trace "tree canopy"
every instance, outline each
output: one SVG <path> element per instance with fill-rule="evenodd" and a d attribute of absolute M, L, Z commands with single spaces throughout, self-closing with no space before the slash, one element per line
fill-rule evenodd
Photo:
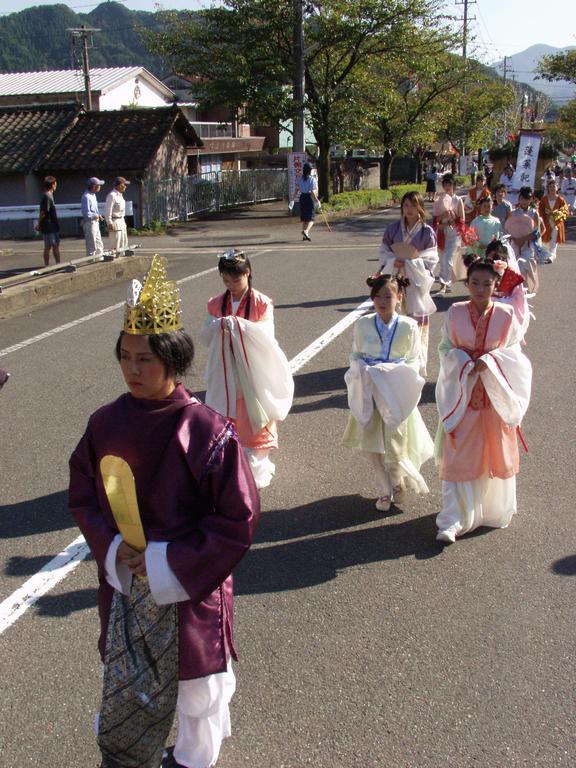
<path fill-rule="evenodd" d="M 451 20 L 442 14 L 443 0 L 311 0 L 305 4 L 304 31 L 305 110 L 318 147 L 319 190 L 325 200 L 329 195 L 329 150 L 336 143 L 395 152 L 431 143 L 439 134 L 459 144 L 463 130 L 479 147 L 484 141 L 488 117 L 510 101 L 510 93 L 496 80 L 482 76 L 474 65 L 449 52 L 457 47 L 457 37 L 451 29 Z M 280 125 L 296 116 L 299 105 L 292 98 L 294 18 L 294 0 L 224 0 L 223 4 L 191 13 L 158 12 L 159 30 L 145 33 L 149 46 L 173 71 L 195 78 L 194 96 L 203 104 L 224 107 L 245 122 Z"/>
<path fill-rule="evenodd" d="M 576 50 L 570 50 L 559 54 L 544 56 L 539 63 L 537 69 L 541 78 L 550 82 L 557 81 L 568 81 L 576 84 Z"/>

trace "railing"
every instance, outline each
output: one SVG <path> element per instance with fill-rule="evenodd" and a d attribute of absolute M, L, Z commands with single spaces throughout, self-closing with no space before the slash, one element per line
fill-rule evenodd
<path fill-rule="evenodd" d="M 149 181 L 144 183 L 146 223 L 185 220 L 196 214 L 220 210 L 224 208 L 287 198 L 288 191 L 287 170 L 259 169 L 258 170 L 224 171 L 168 179 L 157 182 Z"/>
<path fill-rule="evenodd" d="M 233 127 L 231 123 L 202 122 L 190 121 L 198 136 L 202 138 L 233 137 Z"/>
<path fill-rule="evenodd" d="M 0 221 L 37 220 L 39 216 L 39 205 L 23 205 L 19 206 L 0 206 Z M 57 214 L 59 219 L 70 218 L 82 218 L 81 204 L 71 203 L 56 203 Z M 133 216 L 133 205 L 132 201 L 125 201 L 125 216 Z M 104 216 L 106 206 L 106 202 L 98 202 L 99 213 Z"/>

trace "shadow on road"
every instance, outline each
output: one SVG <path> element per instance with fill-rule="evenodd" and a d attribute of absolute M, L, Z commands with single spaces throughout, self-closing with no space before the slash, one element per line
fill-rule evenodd
<path fill-rule="evenodd" d="M 97 589 L 93 588 L 85 588 L 58 595 L 47 594 L 39 598 L 36 604 L 36 612 L 38 616 L 61 617 L 66 617 L 76 612 L 97 607 Z"/>
<path fill-rule="evenodd" d="M 335 390 L 346 390 L 344 379 L 344 374 L 348 370 L 348 366 L 335 368 L 298 374 L 294 377 L 296 397 L 303 397 L 331 392 Z"/>
<path fill-rule="evenodd" d="M 352 309 L 357 306 L 368 298 L 366 294 L 354 297 L 342 297 L 315 301 L 305 302 L 294 304 L 274 304 L 275 309 L 300 308 L 311 308 L 329 306 L 333 306 L 345 304 L 350 304 Z"/>
<path fill-rule="evenodd" d="M 375 510 L 373 500 L 355 496 L 325 498 L 304 506 L 269 513 L 262 516 L 257 536 L 257 544 L 277 541 L 270 546 L 252 549 L 236 571 L 235 581 L 237 594 L 256 594 L 306 588 L 335 579 L 340 570 L 405 557 L 428 559 L 441 555 L 442 549 L 435 540 L 436 528 L 433 515 L 407 520 L 398 520 L 398 509 L 385 516 Z M 352 530 L 333 531 L 374 522 L 381 520 L 382 525 Z M 294 537 L 301 537 L 295 541 L 285 541 Z M 330 535 L 318 536 L 328 531 Z"/>
<path fill-rule="evenodd" d="M 0 506 L 0 538 L 16 538 L 58 530 L 63 530 L 75 527 L 75 523 L 67 509 L 67 491 L 62 491 L 15 504 Z"/>
<path fill-rule="evenodd" d="M 552 572 L 558 575 L 569 576 L 576 576 L 576 555 L 571 555 L 554 562 L 551 567 Z"/>

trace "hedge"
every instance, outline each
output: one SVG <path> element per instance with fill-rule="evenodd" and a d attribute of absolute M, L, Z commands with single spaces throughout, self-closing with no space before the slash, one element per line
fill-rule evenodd
<path fill-rule="evenodd" d="M 399 203 L 403 195 L 409 191 L 418 191 L 424 194 L 425 188 L 425 184 L 401 184 L 392 186 L 389 190 L 375 189 L 362 190 L 355 192 L 347 192 L 336 194 L 331 197 L 330 202 L 323 205 L 323 209 L 327 212 L 338 211 L 350 211 L 382 208 L 391 203 Z"/>

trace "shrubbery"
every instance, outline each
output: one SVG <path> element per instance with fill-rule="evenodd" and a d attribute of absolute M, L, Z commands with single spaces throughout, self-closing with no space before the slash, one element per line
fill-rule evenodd
<path fill-rule="evenodd" d="M 347 211 L 351 211 L 367 209 L 375 209 L 386 206 L 391 203 L 399 203 L 405 192 L 415 190 L 420 191 L 423 195 L 425 188 L 424 184 L 403 184 L 392 186 L 389 190 L 375 189 L 368 189 L 355 192 L 347 192 L 336 194 L 331 197 L 330 202 L 323 206 L 326 212 Z"/>

